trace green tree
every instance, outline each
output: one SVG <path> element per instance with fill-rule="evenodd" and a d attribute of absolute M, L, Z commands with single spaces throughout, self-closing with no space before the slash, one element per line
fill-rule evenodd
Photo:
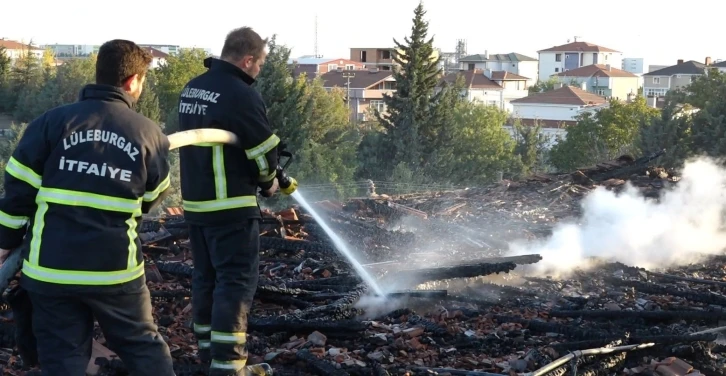
<path fill-rule="evenodd" d="M 552 164 L 560 170 L 569 170 L 587 166 L 598 162 L 615 158 L 623 154 L 630 153 L 635 154 L 640 153 L 637 140 L 640 134 L 640 129 L 643 124 L 650 123 L 658 114 L 658 110 L 648 106 L 643 97 L 636 97 L 634 101 L 626 103 L 616 100 L 611 101 L 608 107 L 593 112 L 585 112 L 578 115 L 576 125 L 568 127 L 566 139 L 560 141 L 551 149 L 550 156 Z"/>
<path fill-rule="evenodd" d="M 529 93 L 532 94 L 544 92 L 554 90 L 555 86 L 560 82 L 556 77 L 551 77 L 545 81 L 539 81 L 534 85 L 528 88 Z"/>
<path fill-rule="evenodd" d="M 351 180 L 356 167 L 355 148 L 358 142 L 357 132 L 349 123 L 349 111 L 344 101 L 344 93 L 340 90 L 326 91 L 320 79 L 308 80 L 304 75 L 294 79 L 288 63 L 290 51 L 286 46 L 277 44 L 274 35 L 268 45 L 269 53 L 254 86 L 260 93 L 267 107 L 267 116 L 271 127 L 294 156 L 294 161 L 289 167 L 287 172 L 298 180 L 303 188 L 307 184 L 313 184 L 330 186 L 335 194 L 344 196 L 346 184 Z"/>
<path fill-rule="evenodd" d="M 455 158 L 438 170 L 439 181 L 461 184 L 472 185 L 487 183 L 496 179 L 499 172 L 506 173 L 511 172 L 515 142 L 503 126 L 506 122 L 508 116 L 506 112 L 496 107 L 467 102 L 463 102 L 458 105 L 455 114 L 455 122 L 458 126 L 454 134 L 455 143 L 450 147 Z"/>
<path fill-rule="evenodd" d="M 205 72 L 204 61 L 209 55 L 202 49 L 181 49 L 178 54 L 168 56 L 164 65 L 161 66 L 156 73 L 157 78 L 156 93 L 158 97 L 159 105 L 161 113 L 165 115 L 165 132 L 172 133 L 178 131 L 178 112 L 177 108 L 178 104 L 179 96 L 184 86 L 193 78 Z"/>
<path fill-rule="evenodd" d="M 0 113 L 9 112 L 13 109 L 11 105 L 14 96 L 11 91 L 11 64 L 12 62 L 4 46 L 0 46 Z"/>
<path fill-rule="evenodd" d="M 156 75 L 154 70 L 149 70 L 146 76 L 146 79 L 142 93 L 138 101 L 135 106 L 136 111 L 159 124 L 161 119 L 161 110 L 158 96 L 156 92 L 157 88 Z"/>
<path fill-rule="evenodd" d="M 27 127 L 28 123 L 19 123 L 21 124 L 12 123 L 10 127 L 0 139 L 0 171 L 4 172 L 7 162 L 10 158 Z M 0 173 L 0 191 L 4 186 L 5 173 Z"/>
<path fill-rule="evenodd" d="M 394 39 L 396 51 L 393 55 L 394 60 L 400 65 L 400 69 L 394 70 L 393 75 L 397 84 L 396 92 L 392 95 L 384 94 L 383 99 L 388 112 L 377 116 L 386 131 L 377 153 L 390 163 L 379 167 L 394 166 L 403 163 L 416 172 L 424 164 L 425 152 L 436 141 L 433 137 L 436 133 L 432 120 L 432 104 L 438 99 L 434 92 L 440 77 L 439 59 L 433 59 L 433 38 L 428 38 L 428 22 L 423 19 L 426 13 L 421 2 L 414 11 L 413 24 L 410 37 L 404 37 L 405 45 Z"/>
<path fill-rule="evenodd" d="M 514 155 L 518 158 L 521 163 L 521 169 L 520 173 L 525 176 L 546 169 L 548 152 L 547 145 L 550 141 L 550 138 L 541 133 L 541 127 L 538 123 L 533 126 L 528 126 L 522 125 L 520 119 L 514 119 L 512 126 L 513 130 L 513 135 L 516 145 L 514 149 Z"/>

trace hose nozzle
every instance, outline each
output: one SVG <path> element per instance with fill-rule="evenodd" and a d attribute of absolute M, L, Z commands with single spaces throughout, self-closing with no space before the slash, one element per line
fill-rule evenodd
<path fill-rule="evenodd" d="M 286 195 L 290 195 L 296 191 L 298 186 L 298 182 L 293 178 L 287 175 L 282 167 L 278 165 L 277 172 L 277 177 L 279 186 L 282 193 Z"/>

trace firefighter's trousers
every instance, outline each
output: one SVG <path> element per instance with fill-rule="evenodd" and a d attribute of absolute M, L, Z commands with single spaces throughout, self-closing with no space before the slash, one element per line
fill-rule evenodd
<path fill-rule="evenodd" d="M 189 234 L 193 257 L 194 267 L 192 283 L 192 298 L 194 329 L 198 344 L 202 361 L 210 361 L 210 376 L 234 375 L 246 365 L 247 357 L 246 337 L 247 327 L 247 318 L 258 283 L 259 247 L 259 220 L 252 219 L 246 222 L 219 226 L 205 226 L 189 225 Z"/>
<path fill-rule="evenodd" d="M 153 320 L 150 293 L 144 282 L 132 288 L 112 294 L 105 292 L 92 293 L 69 290 L 66 295 L 55 291 L 51 294 L 45 294 L 38 291 L 29 292 L 32 305 L 32 319 L 33 331 L 37 340 L 40 365 L 43 376 L 84 376 L 91 356 L 94 325 L 94 316 L 103 332 L 107 347 L 116 353 L 122 360 L 130 375 L 139 376 L 174 376 L 172 361 L 168 346 L 158 332 Z"/>

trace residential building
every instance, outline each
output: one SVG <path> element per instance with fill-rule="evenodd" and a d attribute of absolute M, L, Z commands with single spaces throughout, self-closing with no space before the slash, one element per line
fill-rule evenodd
<path fill-rule="evenodd" d="M 159 50 L 152 47 L 141 47 L 145 50 L 151 54 L 152 58 L 151 68 L 157 68 L 164 64 L 168 58 L 169 54 Z"/>
<path fill-rule="evenodd" d="M 614 98 L 625 101 L 636 95 L 640 87 L 641 78 L 632 73 L 620 69 L 614 68 L 610 65 L 594 64 L 559 73 L 555 75 L 559 82 L 566 85 L 574 85 L 582 88 L 585 90 L 603 97 L 610 98 Z"/>
<path fill-rule="evenodd" d="M 622 53 L 612 49 L 581 41 L 577 41 L 538 51 L 539 57 L 539 81 L 547 81 L 552 75 L 566 71 L 594 64 L 614 64 L 622 62 Z"/>
<path fill-rule="evenodd" d="M 368 116 L 372 114 L 370 109 L 374 108 L 383 113 L 386 111 L 385 105 L 382 98 L 384 94 L 392 94 L 396 89 L 396 82 L 392 75 L 392 71 L 382 70 L 375 68 L 371 68 L 364 70 L 342 70 L 331 71 L 319 76 L 323 82 L 323 86 L 327 89 L 339 88 L 345 91 L 351 112 L 351 119 L 361 121 L 371 120 Z"/>
<path fill-rule="evenodd" d="M 716 68 L 722 73 L 726 73 L 726 60 L 721 60 L 723 61 L 716 61 L 713 65 L 712 63 L 711 67 Z"/>
<path fill-rule="evenodd" d="M 391 70 L 396 63 L 393 59 L 393 55 L 395 52 L 395 48 L 350 48 L 350 60 L 355 62 L 364 64 L 366 68 L 379 68 L 379 70 Z"/>
<path fill-rule="evenodd" d="M 458 77 L 462 77 L 465 84 L 465 95 L 469 101 L 482 103 L 487 105 L 496 106 L 503 110 L 510 112 L 514 109 L 511 104 L 513 100 L 522 98 L 528 96 L 528 84 L 529 78 L 525 77 L 506 71 L 493 71 L 488 69 L 484 70 L 475 69 L 473 70 L 464 70 L 454 73 L 449 74 L 442 79 L 442 82 L 452 83 L 456 81 Z"/>
<path fill-rule="evenodd" d="M 152 44 L 137 44 L 141 47 L 144 47 L 153 48 L 160 51 L 170 55 L 174 55 L 178 53 L 181 48 L 179 45 L 174 45 Z M 211 54 L 211 50 L 207 49 L 204 50 Z"/>
<path fill-rule="evenodd" d="M 391 70 L 399 64 L 393 58 L 398 51 L 394 48 L 350 48 L 350 60 L 359 63 L 363 63 L 366 69 L 371 68 L 377 68 L 380 70 Z M 440 52 L 438 49 L 434 49 L 430 58 L 433 62 L 439 60 Z"/>
<path fill-rule="evenodd" d="M 628 72 L 638 75 L 645 73 L 644 68 L 644 58 L 623 58 L 622 60 L 621 69 Z"/>
<path fill-rule="evenodd" d="M 564 137 L 566 133 L 565 128 L 576 124 L 576 116 L 584 112 L 592 112 L 609 106 L 606 98 L 586 91 L 581 88 L 567 85 L 563 85 L 560 87 L 546 92 L 534 94 L 511 102 L 513 109 L 513 117 L 519 119 L 523 125 L 531 126 L 536 124 L 540 125 L 543 133 L 549 136 Z"/>
<path fill-rule="evenodd" d="M 44 50 L 38 47 L 10 40 L 0 39 L 0 47 L 4 47 L 6 56 L 8 56 L 12 62 L 23 56 L 28 53 L 40 59 L 43 55 Z"/>
<path fill-rule="evenodd" d="M 535 84 L 537 79 L 538 63 L 536 59 L 518 53 L 498 54 L 489 54 L 486 50 L 484 54 L 470 55 L 459 59 L 460 70 L 479 70 L 504 71 L 529 78 L 527 83 L 530 87 Z"/>
<path fill-rule="evenodd" d="M 333 59 L 331 58 L 323 58 L 308 56 L 304 56 L 296 59 L 291 59 L 287 62 L 293 70 L 293 74 L 296 78 L 300 73 L 306 73 L 308 78 L 313 78 L 319 75 L 338 70 L 363 70 L 366 66 L 362 63 L 342 58 Z"/>
<path fill-rule="evenodd" d="M 86 45 L 64 44 L 47 44 L 42 47 L 52 50 L 57 58 L 85 57 L 90 55 L 92 53 L 98 53 L 100 45 Z"/>
<path fill-rule="evenodd" d="M 661 96 L 665 96 L 668 91 L 676 89 L 681 89 L 686 87 L 699 76 L 705 73 L 706 64 L 695 61 L 684 61 L 680 58 L 675 65 L 667 67 L 644 74 L 643 91 L 644 95 L 648 97 L 653 96 L 657 97 Z"/>

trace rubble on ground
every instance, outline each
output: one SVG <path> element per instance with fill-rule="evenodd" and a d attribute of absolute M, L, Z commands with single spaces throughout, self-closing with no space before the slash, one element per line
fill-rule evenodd
<path fill-rule="evenodd" d="M 578 200 L 598 186 L 618 190 L 628 181 L 649 196 L 678 182 L 672 171 L 638 165 L 637 160 L 625 158 L 566 175 L 538 175 L 521 182 L 503 181 L 487 187 L 389 197 L 382 192 L 340 203 L 325 202 L 315 205 L 332 227 L 363 256 L 365 268 L 394 290 L 382 305 L 341 256 L 312 217 L 296 208 L 264 212 L 259 286 L 249 323 L 250 363 L 269 362 L 277 375 L 546 375 L 721 375 L 726 363 L 726 342 L 718 329 L 726 319 L 726 270 L 721 266 L 726 256 L 672 270 L 656 272 L 617 263 L 605 263 L 588 271 L 579 271 L 565 279 L 530 277 L 519 266 L 539 262 L 540 255 L 502 256 L 509 240 L 548 236 L 554 223 L 578 216 Z M 206 375 L 206 368 L 196 363 L 196 347 L 191 327 L 190 276 L 193 268 L 183 216 L 171 210 L 165 216 L 144 220 L 141 237 L 147 262 L 147 280 L 152 293 L 155 318 L 175 360 L 177 376 Z M 123 364 L 104 345 L 101 334 L 94 343 L 95 375 L 125 375 Z M 6 374 L 25 375 L 11 349 L 0 351 Z M 0 348 L 13 348 L 11 320 L 1 325 Z M 614 347 L 632 345 L 628 351 L 608 351 Z M 571 353 L 572 361 L 552 363 Z M 597 354 L 579 350 L 605 348 Z M 536 372 L 554 363 L 549 372 Z"/>

